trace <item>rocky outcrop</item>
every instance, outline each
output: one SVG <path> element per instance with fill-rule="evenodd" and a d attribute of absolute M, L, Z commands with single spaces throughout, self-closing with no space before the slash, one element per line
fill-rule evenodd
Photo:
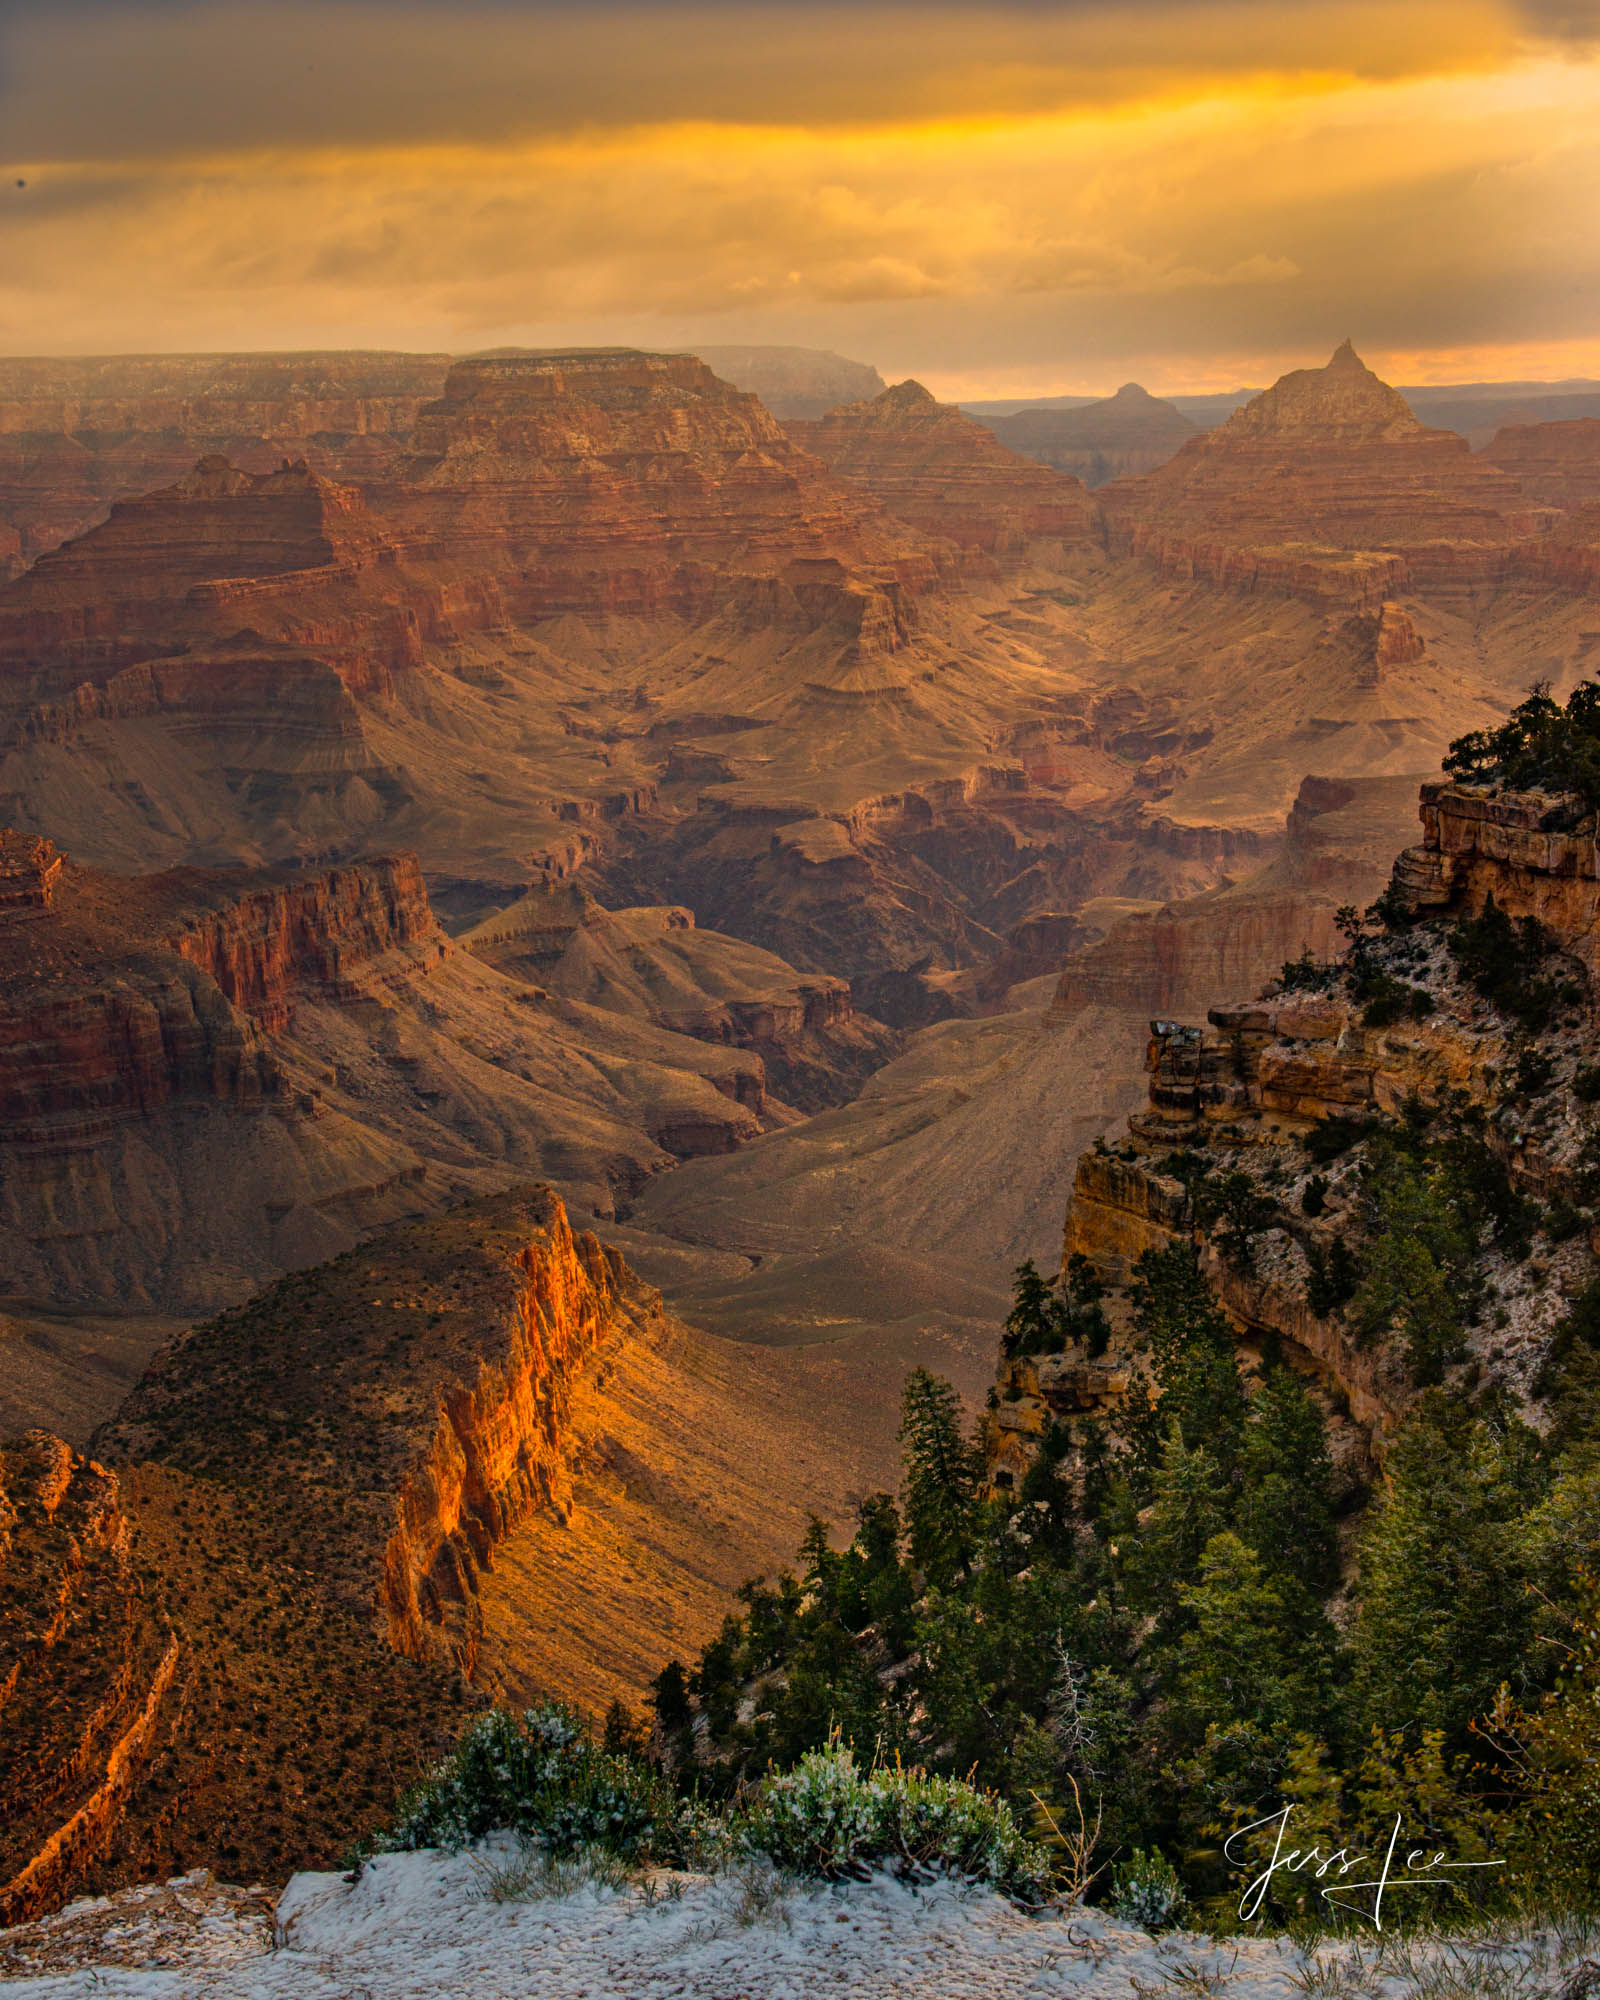
<path fill-rule="evenodd" d="M 1093 1005 L 1179 1017 L 1203 1010 L 1218 991 L 1251 991 L 1266 983 L 1285 962 L 1307 951 L 1322 959 L 1340 948 L 1334 913 L 1346 903 L 1364 907 L 1382 890 L 1395 848 L 1414 812 L 1415 788 L 1413 780 L 1307 777 L 1287 818 L 1284 846 L 1268 863 L 1224 888 L 1116 918 L 1100 941 L 1083 945 L 1065 963 L 1051 1010 L 1060 1019 Z"/>
<path fill-rule="evenodd" d="M 1551 521 L 1509 475 L 1473 456 L 1464 437 L 1423 427 L 1400 395 L 1366 368 L 1347 341 L 1324 368 L 1293 371 L 1214 430 L 1195 436 L 1159 471 L 1105 488 L 1101 495 L 1111 547 L 1150 559 L 1169 574 L 1202 577 L 1226 587 L 1290 592 L 1316 601 L 1353 603 L 1374 610 L 1403 587 L 1458 595 L 1498 584 L 1509 572 L 1511 549 Z"/>
<path fill-rule="evenodd" d="M 956 544 L 968 558 L 1016 563 L 1040 543 L 1085 547 L 1096 537 L 1096 513 L 1079 481 L 1038 466 L 997 442 L 991 432 L 952 406 L 939 404 L 918 382 L 906 380 L 869 401 L 846 404 L 817 421 L 790 424 L 789 434 L 841 478 L 859 486 L 889 513 L 919 529 Z"/>
<path fill-rule="evenodd" d="M 374 478 L 392 467 L 424 401 L 437 394 L 449 363 L 445 356 L 348 352 L 339 354 L 0 359 L 0 580 L 25 568 L 41 554 L 92 527 L 112 501 L 156 488 L 181 476 L 202 456 L 220 453 L 247 472 L 266 473 L 286 459 L 307 459 L 316 470 L 336 480 Z"/>
<path fill-rule="evenodd" d="M 822 973 L 801 974 L 774 953 L 697 925 L 692 911 L 680 905 L 607 910 L 578 888 L 555 887 L 536 891 L 461 937 L 460 947 L 509 974 L 539 980 L 549 991 L 579 1003 L 646 1020 L 675 1034 L 747 1050 L 760 1059 L 766 1085 L 783 1104 L 814 1111 L 853 1097 L 866 1076 L 897 1052 L 899 1037 L 853 1005 L 849 981 Z M 683 1150 L 728 1151 L 732 1134 L 721 1142 Z M 746 1101 L 759 1113 L 766 1111 L 764 1095 Z"/>
<path fill-rule="evenodd" d="M 57 1906 L 116 1843 L 125 1810 L 179 1694 L 175 1688 L 183 1651 L 180 1639 L 148 1603 L 130 1546 L 131 1524 L 117 1477 L 46 1433 L 37 1430 L 0 1449 L 0 1584 L 8 1610 L 0 1635 L 0 1738 L 5 1750 L 6 1810 L 0 1832 L 0 1926 L 20 1923 Z"/>
<path fill-rule="evenodd" d="M 1400 854 L 1394 869 L 1394 893 L 1418 913 L 1479 912 L 1490 895 L 1502 911 L 1515 919 L 1534 918 L 1561 939 L 1562 947 L 1594 974 L 1600 971 L 1600 884 L 1597 879 L 1596 820 L 1578 798 L 1562 793 L 1512 792 L 1435 781 L 1423 787 L 1421 798 L 1422 842 Z"/>
<path fill-rule="evenodd" d="M 514 1527 L 539 1508 L 563 1509 L 579 1447 L 566 1418 L 577 1380 L 615 1341 L 644 1336 L 661 1321 L 661 1301 L 589 1233 L 574 1237 L 562 1205 L 549 1188 L 524 1188 L 395 1232 L 355 1255 L 283 1282 L 237 1313 L 194 1330 L 161 1354 L 94 1448 L 117 1460 L 151 1461 L 257 1490 L 289 1513 L 283 1536 L 325 1590 L 359 1594 L 391 1648 L 411 1659 L 439 1658 L 471 1676 L 482 1632 L 476 1578 Z M 321 1496 L 313 1518 L 297 1502 L 312 1484 Z"/>
<path fill-rule="evenodd" d="M 415 855 L 401 855 L 319 873 L 306 880 L 285 879 L 238 896 L 221 909 L 188 912 L 166 939 L 173 951 L 211 978 L 229 1002 L 270 1032 L 290 1023 L 296 993 L 319 990 L 333 999 L 358 999 L 381 987 L 385 972 L 402 984 L 449 949 L 430 908 Z"/>
<path fill-rule="evenodd" d="M 1395 862 L 1390 905 L 1411 908 L 1420 928 L 1367 945 L 1366 986 L 1335 964 L 1248 1002 L 1210 1008 L 1205 1028 L 1157 1017 L 1147 1046 L 1148 1102 L 1119 1133 L 1079 1159 L 1065 1233 L 1065 1256 L 1083 1255 L 1109 1285 L 1126 1288 L 1143 1253 L 1192 1242 L 1210 1287 L 1248 1344 L 1272 1338 L 1346 1397 L 1353 1416 L 1381 1438 L 1416 1394 L 1417 1377 L 1391 1344 L 1359 1334 L 1342 1311 L 1355 1284 L 1331 1294 L 1326 1277 L 1336 1250 L 1358 1271 L 1371 1218 L 1362 1204 L 1362 1173 L 1329 1167 L 1379 1125 L 1444 1112 L 1481 1137 L 1516 1189 L 1575 1206 L 1584 1196 L 1585 1125 L 1568 1107 L 1540 1101 L 1557 1069 L 1586 1062 L 1593 1037 L 1585 1024 L 1517 1025 L 1459 973 L 1436 919 L 1477 915 L 1490 898 L 1510 918 L 1536 917 L 1555 941 L 1548 973 L 1573 1007 L 1597 976 L 1594 822 L 1571 797 L 1431 783 L 1422 788 L 1423 840 Z M 1493 1281 L 1507 1303 L 1494 1325 L 1547 1322 L 1588 1268 L 1568 1232 L 1544 1245 L 1543 1257 L 1566 1261 L 1558 1288 L 1541 1291 L 1546 1265 L 1495 1264 Z M 1510 1372 L 1528 1394 L 1539 1350 L 1486 1331 L 1473 1341 L 1469 1367 Z M 1242 1240 L 1217 1204 L 1196 1195 L 1221 1175 L 1250 1196 Z M 1320 1179 L 1297 1141 L 1332 1125 Z"/>
<path fill-rule="evenodd" d="M 1196 426 L 1172 404 L 1150 395 L 1137 383 L 1126 383 L 1111 397 L 1067 409 L 1043 408 L 978 419 L 1011 449 L 1079 479 L 1092 490 L 1110 481 L 1138 477 L 1163 465 L 1196 433 Z"/>
<path fill-rule="evenodd" d="M 515 614 L 696 612 L 738 596 L 737 579 L 769 579 L 783 588 L 748 600 L 766 616 L 826 615 L 844 592 L 875 613 L 860 643 L 892 647 L 902 638 L 909 597 L 936 579 L 937 556 L 906 531 L 894 531 L 792 442 L 756 397 L 733 389 L 696 358 L 621 350 L 582 350 L 564 354 L 479 359 L 455 364 L 439 399 L 422 409 L 398 485 L 381 492 L 383 511 L 407 532 L 479 568 L 490 551 Z"/>
<path fill-rule="evenodd" d="M 1600 503 L 1600 417 L 1592 416 L 1565 421 L 1511 425 L 1499 430 L 1481 454 L 1486 461 L 1513 477 L 1532 499 L 1569 511 Z"/>

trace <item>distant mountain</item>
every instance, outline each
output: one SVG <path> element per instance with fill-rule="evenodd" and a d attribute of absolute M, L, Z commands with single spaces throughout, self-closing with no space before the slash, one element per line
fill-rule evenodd
<path fill-rule="evenodd" d="M 787 346 L 715 346 L 693 350 L 717 375 L 739 388 L 755 394 L 779 420 L 820 418 L 837 405 L 868 400 L 882 393 L 886 385 L 876 368 L 827 351 Z"/>
<path fill-rule="evenodd" d="M 1071 407 L 1044 407 L 1025 410 L 1009 416 L 979 418 L 1003 443 L 1022 454 L 1080 478 L 1092 488 L 1113 479 L 1136 476 L 1162 465 L 1196 432 L 1196 426 L 1170 403 L 1153 397 L 1136 383 L 1127 383 L 1110 398 Z"/>

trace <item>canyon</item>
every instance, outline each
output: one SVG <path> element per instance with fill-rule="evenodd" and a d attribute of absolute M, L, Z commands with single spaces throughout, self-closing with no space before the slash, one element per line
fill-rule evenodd
<path fill-rule="evenodd" d="M 1076 1160 L 1060 1261 L 1079 1259 L 1110 1289 L 1111 1350 L 1002 1361 L 988 1420 L 989 1479 L 999 1490 L 1019 1489 L 1052 1423 L 1116 1410 L 1130 1386 L 1129 1289 L 1144 1255 L 1187 1244 L 1251 1366 L 1271 1348 L 1321 1388 L 1335 1459 L 1356 1483 L 1369 1482 L 1420 1388 L 1415 1367 L 1398 1345 L 1351 1321 L 1345 1298 L 1324 1296 L 1336 1244 L 1349 1253 L 1370 1227 L 1360 1166 L 1346 1156 L 1388 1123 L 1447 1114 L 1483 1133 L 1512 1193 L 1580 1213 L 1590 1193 L 1577 1078 L 1594 1047 L 1592 985 L 1599 969 L 1593 811 L 1578 797 L 1433 780 L 1420 787 L 1421 839 L 1398 853 L 1389 881 L 1391 958 L 1429 1003 L 1396 1017 L 1367 1000 L 1341 969 L 1361 962 L 1341 953 L 1305 979 L 1286 964 L 1278 979 L 1209 1005 L 1199 1026 L 1169 1016 L 1151 1021 L 1144 1051 L 1145 1101 Z M 1492 1314 L 1481 1308 L 1444 1378 L 1471 1386 L 1487 1382 L 1537 1408 L 1543 1358 L 1556 1320 L 1593 1275 L 1593 1228 L 1564 1230 L 1552 1219 L 1527 1249 L 1490 1258 Z M 1541 953 L 1572 986 L 1563 1018 L 1517 1024 L 1462 973 L 1446 928 L 1489 911 L 1535 928 L 1529 968 Z M 1219 1174 L 1233 1176 L 1232 1206 L 1205 1203 L 1204 1191 Z M 1230 1234 L 1244 1189 L 1253 1203 L 1247 1243 Z M 1543 1080 L 1524 1088 L 1536 1055 Z"/>
<path fill-rule="evenodd" d="M 1016 1263 L 1079 1249 L 1118 1285 L 1140 1249 L 1196 1236 L 1172 1153 L 1202 1140 L 1255 1168 L 1308 1127 L 1483 1068 L 1470 1002 L 1381 1031 L 1342 1001 L 1260 992 L 1287 963 L 1338 949 L 1339 911 L 1377 896 L 1451 738 L 1498 721 L 1534 678 L 1566 690 L 1593 664 L 1600 555 L 1588 428 L 1545 424 L 1480 453 L 1417 417 L 1345 347 L 1162 456 L 1169 416 L 1121 393 L 1150 462 L 1085 441 L 1086 471 L 854 365 L 797 351 L 515 353 L 6 364 L 0 387 L 0 496 L 14 571 L 0 596 L 0 1287 L 5 1573 L 27 1608 L 1 1720 L 27 1771 L 27 1806 L 0 1852 L 7 1921 L 88 1888 L 201 1862 L 235 1876 L 330 1860 L 483 1697 L 563 1689 L 597 1715 L 714 1633 L 736 1585 L 894 1479 L 900 1381 L 927 1365 L 982 1402 Z M 1395 880 L 1443 910 L 1505 900 L 1578 940 L 1595 918 L 1580 840 L 1445 786 Z M 1242 1275 L 1207 1241 L 1204 1267 L 1248 1344 L 1274 1334 L 1349 1403 L 1350 1453 L 1379 1453 L 1404 1391 L 1290 1284 L 1338 1225 L 1337 1202 Z M 1074 1365 L 1013 1380 L 1001 1467 L 1019 1478 L 1050 1415 L 1116 1393 Z M 277 1769 L 244 1742 L 270 1713 Z"/>

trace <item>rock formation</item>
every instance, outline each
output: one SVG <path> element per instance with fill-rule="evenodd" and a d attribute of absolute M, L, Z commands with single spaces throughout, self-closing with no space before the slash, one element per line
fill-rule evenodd
<path fill-rule="evenodd" d="M 1043 408 L 978 419 L 1011 449 L 1078 478 L 1091 490 L 1114 480 L 1137 477 L 1164 465 L 1196 432 L 1196 426 L 1173 405 L 1151 395 L 1136 383 L 1127 383 L 1111 397 L 1067 409 Z"/>
<path fill-rule="evenodd" d="M 396 487 L 382 489 L 378 504 L 409 533 L 430 538 L 458 558 L 493 548 L 508 603 L 521 616 L 704 611 L 743 577 L 769 577 L 784 585 L 778 603 L 804 611 L 807 591 L 845 589 L 882 597 L 877 613 L 886 645 L 904 618 L 903 593 L 927 587 L 937 571 L 933 555 L 904 532 L 891 530 L 793 444 L 757 398 L 734 389 L 695 358 L 620 350 L 468 360 L 453 365 L 440 399 L 423 407 Z"/>
<path fill-rule="evenodd" d="M 925 532 L 955 543 L 968 555 L 1016 562 L 1041 542 L 1080 547 L 1095 533 L 1095 513 L 1078 481 L 1038 470 L 953 406 L 939 404 L 918 382 L 907 380 L 868 401 L 846 404 L 816 421 L 789 424 L 789 434 L 842 478 L 862 487 L 887 512 Z"/>
<path fill-rule="evenodd" d="M 1532 499 L 1570 511 L 1600 503 L 1600 416 L 1564 421 L 1515 425 L 1500 429 L 1481 454 L 1485 460 L 1512 476 Z"/>
<path fill-rule="evenodd" d="M 1079 1159 L 1066 1225 L 1064 1257 L 1082 1255 L 1112 1288 L 1125 1288 L 1144 1252 L 1190 1242 L 1211 1290 L 1234 1322 L 1242 1348 L 1277 1341 L 1297 1366 L 1325 1381 L 1381 1455 L 1385 1434 L 1428 1380 L 1498 1381 L 1535 1398 L 1545 1340 L 1572 1295 L 1593 1277 L 1594 1249 L 1558 1218 L 1588 1199 L 1592 1138 L 1573 1079 L 1595 1053 L 1592 1001 L 1600 957 L 1593 814 L 1575 797 L 1431 782 L 1422 787 L 1423 839 L 1396 860 L 1389 892 L 1391 920 L 1340 964 L 1303 964 L 1256 1000 L 1211 1006 L 1204 1028 L 1161 1017 L 1149 1025 L 1147 1106 Z M 1375 1225 L 1364 1177 L 1366 1144 L 1387 1125 L 1424 1133 L 1435 1117 L 1490 1177 L 1504 1175 L 1507 1204 L 1532 1194 L 1525 1247 L 1507 1257 L 1477 1249 L 1493 1311 L 1469 1313 L 1462 1351 L 1423 1358 L 1348 1313 Z M 1011 1369 L 991 1461 L 1015 1484 L 1052 1414 L 1114 1398 L 1122 1335 L 1097 1370 L 1070 1353 L 1026 1382 Z M 1443 923 L 1481 916 L 1491 901 L 1504 919 L 1542 926 L 1496 974 L 1503 981 L 1544 982 L 1539 1014 L 1517 1013 L 1472 975 Z M 1338 1251 L 1351 1275 L 1341 1288 L 1329 1281 Z"/>
<path fill-rule="evenodd" d="M 1474 456 L 1458 434 L 1425 429 L 1399 394 L 1368 371 L 1347 341 L 1324 368 L 1293 371 L 1214 430 L 1191 439 L 1160 471 L 1103 490 L 1111 546 L 1150 558 L 1169 573 L 1200 576 L 1235 587 L 1289 591 L 1324 601 L 1375 605 L 1404 585 L 1453 593 L 1495 583 L 1507 573 L 1507 552 L 1549 520 L 1510 477 Z"/>
<path fill-rule="evenodd" d="M 523 1519 L 563 1501 L 581 1445 L 568 1416 L 581 1381 L 621 1345 L 661 1337 L 661 1302 L 590 1236 L 575 1236 L 548 1189 L 527 1188 L 390 1237 L 357 1257 L 287 1281 L 240 1313 L 192 1330 L 161 1354 L 87 1460 L 38 1431 L 1 1453 L 4 1582 L 12 1606 L 3 1710 L 12 1805 L 0 1843 L 0 1912 L 9 1922 L 56 1905 L 77 1888 L 195 1862 L 250 1877 L 318 1863 L 389 1809 L 394 1793 L 458 1727 L 481 1631 L 476 1578 Z"/>
<path fill-rule="evenodd" d="M 461 947 L 512 976 L 536 979 L 553 993 L 594 1008 L 647 1020 L 672 1033 L 750 1050 L 762 1060 L 768 1086 L 783 1103 L 808 1111 L 844 1101 L 895 1051 L 895 1034 L 854 1008 L 848 981 L 823 974 L 801 975 L 776 955 L 722 934 L 700 929 L 688 908 L 664 906 L 607 911 L 578 887 L 538 889 L 460 938 Z"/>
<path fill-rule="evenodd" d="M 23 569 L 39 555 L 91 527 L 112 500 L 148 491 L 180 476 L 206 454 L 222 454 L 247 471 L 266 472 L 286 458 L 303 459 L 334 479 L 373 477 L 391 467 L 423 401 L 436 394 L 448 364 L 445 356 L 355 353 L 16 359 L 0 361 L 0 580 Z"/>
<path fill-rule="evenodd" d="M 434 919 L 413 856 L 313 872 L 176 871 L 131 880 L 64 865 L 47 843 L 7 834 L 0 844 L 0 1153 L 9 1192 L 0 1237 L 11 1287 L 59 1306 L 207 1308 L 237 1297 L 275 1272 L 343 1247 L 367 1229 L 536 1169 L 551 1173 L 588 1209 L 604 1209 L 679 1156 L 736 1147 L 773 1118 L 759 1055 L 659 1027 L 632 1006 L 621 1013 L 529 985 L 452 946 Z"/>

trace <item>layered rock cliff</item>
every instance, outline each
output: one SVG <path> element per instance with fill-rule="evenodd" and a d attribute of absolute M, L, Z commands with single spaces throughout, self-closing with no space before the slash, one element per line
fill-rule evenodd
<path fill-rule="evenodd" d="M 839 476 L 859 486 L 887 512 L 925 532 L 955 543 L 968 557 L 1015 564 L 1043 543 L 1083 547 L 1098 531 L 1095 510 L 1078 480 L 1034 465 L 953 406 L 939 404 L 918 382 L 907 380 L 868 401 L 847 403 L 815 421 L 790 423 L 789 434 Z"/>
<path fill-rule="evenodd" d="M 1565 510 L 1574 510 L 1600 502 L 1600 419 L 1594 416 L 1563 421 L 1509 425 L 1499 430 L 1481 454 L 1486 461 L 1513 477 L 1532 499 Z"/>
<path fill-rule="evenodd" d="M 86 1460 L 39 1431 L 0 1452 L 0 1564 L 12 1612 L 0 1657 L 0 1720 L 11 1790 L 0 1846 L 0 1914 L 14 1922 L 90 1887 L 197 1863 L 251 1877 L 322 1862 L 389 1809 L 394 1794 L 458 1728 L 483 1629 L 477 1583 L 509 1536 L 541 1509 L 561 1517 L 587 1440 L 570 1413 L 586 1379 L 615 1364 L 620 1346 L 662 1338 L 661 1301 L 590 1235 L 575 1236 L 549 1189 L 528 1188 L 472 1205 L 291 1280 L 220 1321 L 191 1330 L 162 1352 Z"/>
<path fill-rule="evenodd" d="M 756 397 L 735 390 L 694 357 L 582 349 L 573 353 L 469 360 L 452 367 L 441 397 L 421 410 L 399 484 L 380 493 L 388 517 L 461 559 L 494 550 L 508 601 L 519 614 L 703 612 L 742 576 L 781 579 L 785 591 L 764 605 L 803 613 L 808 593 L 861 593 L 877 607 L 877 643 L 892 646 L 907 614 L 905 596 L 931 584 L 937 557 L 913 536 L 884 524 L 792 442 Z"/>
<path fill-rule="evenodd" d="M 411 855 L 316 871 L 173 871 L 145 878 L 114 878 L 63 863 L 48 843 L 11 834 L 0 840 L 0 1155 L 8 1193 L 0 1230 L 11 1291 L 51 1304 L 212 1309 L 281 1270 L 338 1250 L 369 1228 L 534 1171 L 552 1172 L 587 1209 L 604 1211 L 676 1157 L 729 1150 L 759 1133 L 770 1116 L 760 1055 L 660 1027 L 639 1012 L 561 996 L 452 948 L 434 918 Z"/>
<path fill-rule="evenodd" d="M 476 1581 L 497 1547 L 530 1512 L 564 1506 L 576 1448 L 566 1416 L 577 1378 L 613 1343 L 660 1326 L 661 1301 L 589 1232 L 574 1236 L 561 1202 L 549 1188 L 523 1188 L 390 1233 L 374 1245 L 281 1283 L 234 1313 L 195 1329 L 163 1352 L 94 1446 L 116 1461 L 152 1461 L 247 1488 L 286 1514 L 285 1538 L 329 1592 L 360 1595 L 395 1652 L 452 1663 L 470 1678 L 482 1632 Z M 312 1516 L 296 1500 L 313 1485 L 321 1498 Z"/>
<path fill-rule="evenodd" d="M 349 352 L 332 354 L 8 359 L 0 361 L 0 579 L 19 572 L 43 553 L 94 525 L 110 502 L 175 480 L 204 455 L 221 453 L 248 472 L 268 472 L 285 458 L 304 459 L 334 479 L 373 477 L 393 467 L 422 403 L 436 394 L 449 364 L 445 356 Z"/>
<path fill-rule="evenodd" d="M 1170 574 L 1201 577 L 1229 587 L 1280 590 L 1322 601 L 1371 605 L 1407 586 L 1454 594 L 1495 585 L 1508 574 L 1510 550 L 1551 520 L 1509 475 L 1475 457 L 1459 434 L 1424 428 L 1401 396 L 1366 368 L 1347 341 L 1324 368 L 1293 371 L 1209 432 L 1193 438 L 1159 471 L 1105 488 L 1101 495 L 1111 546 L 1152 560 Z"/>
<path fill-rule="evenodd" d="M 1307 952 L 1259 1000 L 1211 1007 L 1203 1029 L 1160 1017 L 1150 1025 L 1147 1106 L 1079 1160 L 1063 1246 L 1112 1287 L 1113 1349 L 1097 1366 L 1069 1351 L 1049 1383 L 1006 1368 L 992 1462 L 1015 1479 L 1071 1394 L 1086 1411 L 1120 1393 L 1105 1374 L 1138 1362 L 1125 1296 L 1144 1253 L 1187 1243 L 1247 1350 L 1276 1342 L 1297 1366 L 1320 1378 L 1381 1454 L 1386 1433 L 1422 1387 L 1442 1379 L 1467 1387 L 1487 1383 L 1538 1411 L 1554 1333 L 1572 1298 L 1597 1276 L 1594 1160 L 1600 1143 L 1588 1082 L 1600 1043 L 1593 1012 L 1597 958 L 1593 815 L 1573 796 L 1435 783 L 1422 788 L 1423 840 L 1397 859 L 1381 923 L 1368 919 L 1343 958 L 1319 964 Z"/>

